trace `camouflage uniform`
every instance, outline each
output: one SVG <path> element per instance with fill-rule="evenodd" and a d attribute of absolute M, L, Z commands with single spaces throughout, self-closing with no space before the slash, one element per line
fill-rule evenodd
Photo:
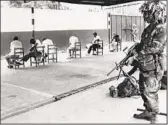
<path fill-rule="evenodd" d="M 166 26 L 160 23 L 155 23 L 157 24 L 151 24 L 146 28 L 144 30 L 141 37 L 141 50 L 138 54 L 137 59 L 139 62 L 140 75 L 139 76 L 139 84 L 140 88 L 141 96 L 144 102 L 144 106 L 146 111 L 149 114 L 154 115 L 150 117 L 155 117 L 158 112 L 159 112 L 158 101 L 158 95 L 157 93 L 160 88 L 159 82 L 161 79 L 163 75 L 164 69 L 163 65 L 163 61 L 164 57 L 162 53 L 165 46 L 166 38 Z"/>
<path fill-rule="evenodd" d="M 163 14 L 164 7 L 162 8 L 160 3 L 158 2 L 160 1 L 150 1 L 143 4 L 140 9 L 143 14 L 147 13 L 149 15 L 145 16 L 144 14 L 144 20 L 151 23 L 144 30 L 141 36 L 141 41 L 137 50 L 136 49 L 137 53 L 136 57 L 139 63 L 138 67 L 140 71 L 139 80 L 139 85 L 141 96 L 144 102 L 145 112 L 142 113 L 137 115 L 136 113 L 134 116 L 136 118 L 144 119 L 148 120 L 151 120 L 151 123 L 155 123 L 156 117 L 159 111 L 158 102 L 158 95 L 157 93 L 160 88 L 160 86 L 159 82 L 163 76 L 164 70 L 163 60 L 164 58 L 163 54 L 162 54 L 165 47 L 166 41 L 166 28 L 163 22 L 161 21 Z M 155 16 L 158 15 L 160 16 Z M 153 21 L 148 21 L 151 20 Z"/>

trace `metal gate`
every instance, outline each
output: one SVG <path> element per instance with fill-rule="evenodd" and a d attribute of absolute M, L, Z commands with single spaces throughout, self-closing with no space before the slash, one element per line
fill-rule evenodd
<path fill-rule="evenodd" d="M 112 39 L 113 33 L 115 33 L 119 35 L 121 39 L 121 44 L 120 51 L 122 48 L 122 42 L 125 41 L 123 42 L 128 42 L 133 41 L 132 34 L 131 36 L 132 25 L 134 24 L 136 25 L 138 30 L 138 34 L 136 38 L 136 40 L 140 40 L 140 37 L 142 32 L 145 27 L 145 23 L 142 16 L 133 16 L 117 15 L 111 15 L 109 12 L 108 15 L 108 34 L 109 48 L 110 50 L 110 43 Z"/>

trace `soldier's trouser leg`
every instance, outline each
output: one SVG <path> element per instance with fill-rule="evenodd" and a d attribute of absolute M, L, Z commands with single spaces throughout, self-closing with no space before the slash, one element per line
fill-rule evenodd
<path fill-rule="evenodd" d="M 144 102 L 145 112 L 143 115 L 137 115 L 135 118 L 145 119 L 150 120 L 154 119 L 155 121 L 156 116 L 159 111 L 158 93 L 157 95 L 157 93 L 160 87 L 159 82 L 160 78 L 161 80 L 162 73 L 158 73 L 157 79 L 155 75 L 150 76 L 146 77 L 143 76 L 143 74 L 140 74 L 140 78 L 139 76 L 140 81 L 139 86 L 140 84 L 140 90 L 141 96 Z M 149 118 L 146 118 L 147 117 Z"/>
<path fill-rule="evenodd" d="M 148 112 L 152 112 L 156 114 L 159 112 L 158 101 L 158 95 L 157 93 L 160 87 L 159 83 L 157 79 L 153 77 L 146 77 L 144 80 L 144 89 L 141 95 L 144 102 L 144 105 L 146 109 Z"/>
<path fill-rule="evenodd" d="M 147 104 L 146 106 L 145 102 L 147 102 L 147 99 L 144 94 L 145 87 L 144 84 L 144 77 L 142 73 L 140 73 L 139 78 L 139 87 L 141 96 L 144 102 L 144 103 L 145 111 L 139 114 L 134 114 L 134 118 L 141 119 L 151 120 L 150 119 L 149 112 L 147 110 Z"/>

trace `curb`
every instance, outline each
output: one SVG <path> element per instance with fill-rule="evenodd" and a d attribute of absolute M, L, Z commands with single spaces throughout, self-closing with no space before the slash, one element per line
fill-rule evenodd
<path fill-rule="evenodd" d="M 79 89 L 72 90 L 68 92 L 66 92 L 56 96 L 54 96 L 56 100 L 60 100 L 64 98 L 72 95 L 86 90 L 89 89 L 93 88 L 97 86 L 102 85 L 109 82 L 117 79 L 118 77 L 118 76 L 114 76 L 116 77 L 113 77 L 106 79 L 100 81 L 86 86 L 78 88 Z M 123 75 L 119 76 L 121 77 L 123 77 Z"/>
<path fill-rule="evenodd" d="M 15 111 L 15 109 L 12 111 L 8 111 L 4 113 L 1 114 L 1 120 L 4 120 L 13 116 L 14 116 L 27 112 L 36 108 L 38 108 L 47 104 L 49 104 L 56 101 L 56 99 L 55 98 L 51 98 L 40 102 L 34 103 L 27 106 L 21 107 L 20 109 L 16 109 Z"/>
<path fill-rule="evenodd" d="M 68 92 L 66 92 L 56 96 L 53 96 L 52 98 L 39 102 L 35 103 L 22 107 L 18 109 L 14 109 L 13 111 L 8 111 L 4 113 L 1 114 L 1 120 L 4 120 L 11 117 L 27 112 L 32 110 L 36 108 L 38 108 L 45 105 L 55 102 L 67 97 L 72 95 L 86 90 L 89 89 L 93 88 L 97 86 L 102 85 L 111 81 L 116 80 L 118 76 L 113 77 L 109 78 L 108 78 L 92 84 L 82 87 L 78 88 L 79 89 L 72 90 Z M 119 76 L 122 77 L 122 76 L 123 75 Z"/>

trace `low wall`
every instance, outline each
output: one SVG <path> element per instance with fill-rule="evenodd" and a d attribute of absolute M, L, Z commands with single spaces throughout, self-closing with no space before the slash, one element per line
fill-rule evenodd
<path fill-rule="evenodd" d="M 57 44 L 58 48 L 61 49 L 66 49 L 68 47 L 69 43 L 69 37 L 73 35 L 77 36 L 82 43 L 82 48 L 84 48 L 86 44 L 90 42 L 93 38 L 93 37 L 92 33 L 96 31 L 104 41 L 104 43 L 108 43 L 108 37 L 107 30 L 102 30 L 102 29 L 100 30 L 71 30 L 47 31 L 36 31 L 35 33 L 35 37 L 41 41 L 42 39 L 46 37 L 52 39 L 55 44 Z M 32 35 L 32 32 L 28 31 L 26 32 L 1 32 L 1 55 L 4 55 L 8 53 L 9 52 L 10 42 L 12 41 L 13 37 L 14 36 L 18 36 L 20 40 L 21 41 L 22 41 L 25 52 L 29 52 L 28 51 L 31 46 L 29 42 L 30 39 Z"/>

